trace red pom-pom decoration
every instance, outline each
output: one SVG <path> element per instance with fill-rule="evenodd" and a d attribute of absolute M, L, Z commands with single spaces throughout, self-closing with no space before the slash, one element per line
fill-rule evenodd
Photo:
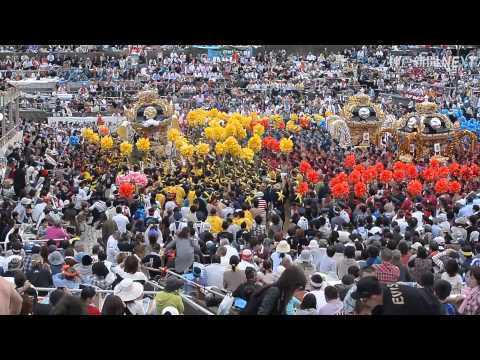
<path fill-rule="evenodd" d="M 373 181 L 376 177 L 377 173 L 375 166 L 370 166 L 370 167 L 366 169 L 364 173 L 362 174 L 362 178 L 365 183 L 369 183 Z"/>
<path fill-rule="evenodd" d="M 265 129 L 267 129 L 269 126 L 269 121 L 268 117 L 264 117 L 260 122 Z"/>
<path fill-rule="evenodd" d="M 460 175 L 463 179 L 467 180 L 471 178 L 472 176 L 471 168 L 469 166 L 465 165 L 462 165 L 460 169 Z"/>
<path fill-rule="evenodd" d="M 366 186 L 365 183 L 361 182 L 357 182 L 354 186 L 354 193 L 357 198 L 364 198 L 367 192 Z"/>
<path fill-rule="evenodd" d="M 308 192 L 308 184 L 305 182 L 300 182 L 296 190 L 297 193 L 302 195 L 302 196 Z"/>
<path fill-rule="evenodd" d="M 353 170 L 350 174 L 348 179 L 349 183 L 354 184 L 355 184 L 360 181 L 361 181 L 362 175 L 362 173 L 357 170 Z"/>
<path fill-rule="evenodd" d="M 354 167 L 354 171 L 360 171 L 358 172 L 362 173 L 366 170 L 364 166 L 365 165 L 359 164 Z"/>
<path fill-rule="evenodd" d="M 423 190 L 423 186 L 421 182 L 417 180 L 413 180 L 408 183 L 407 188 L 408 193 L 412 196 L 417 196 L 421 194 Z"/>
<path fill-rule="evenodd" d="M 345 157 L 345 166 L 348 168 L 352 168 L 356 163 L 355 155 L 354 154 L 350 154 Z"/>
<path fill-rule="evenodd" d="M 437 169 L 438 176 L 442 178 L 448 177 L 450 173 L 450 169 L 449 168 L 445 166 L 442 166 Z"/>
<path fill-rule="evenodd" d="M 476 164 L 472 164 L 470 167 L 470 171 L 473 176 L 478 176 L 480 173 L 480 167 Z"/>
<path fill-rule="evenodd" d="M 449 165 L 449 167 L 450 173 L 455 176 L 458 176 L 460 171 L 460 165 L 456 162 L 455 162 Z"/>
<path fill-rule="evenodd" d="M 434 180 L 436 176 L 435 170 L 431 167 L 428 167 L 424 169 L 421 175 L 422 175 L 422 177 L 425 181 L 430 182 L 434 181 Z"/>
<path fill-rule="evenodd" d="M 393 176 L 396 182 L 402 182 L 406 177 L 406 172 L 402 169 L 397 169 L 393 171 Z"/>
<path fill-rule="evenodd" d="M 119 187 L 119 194 L 120 196 L 128 199 L 132 197 L 134 193 L 135 189 L 134 185 L 128 182 L 123 182 Z"/>
<path fill-rule="evenodd" d="M 375 165 L 375 167 L 377 171 L 378 174 L 380 175 L 384 169 L 384 167 L 383 163 L 379 162 L 378 161 Z"/>
<path fill-rule="evenodd" d="M 306 174 L 309 170 L 313 169 L 312 168 L 309 162 L 305 160 L 303 160 L 300 162 L 299 169 L 301 173 Z"/>
<path fill-rule="evenodd" d="M 461 190 L 461 184 L 457 181 L 452 181 L 448 183 L 449 192 L 452 193 L 459 193 Z"/>
<path fill-rule="evenodd" d="M 316 184 L 320 181 L 320 176 L 318 172 L 312 169 L 307 172 L 307 178 L 311 183 Z"/>
<path fill-rule="evenodd" d="M 310 124 L 309 120 L 305 117 L 302 117 L 300 120 L 300 126 L 304 129 L 308 129 Z"/>
<path fill-rule="evenodd" d="M 389 170 L 384 170 L 380 173 L 380 177 L 379 178 L 382 183 L 387 184 L 392 182 L 393 180 L 393 172 Z"/>
<path fill-rule="evenodd" d="M 417 170 L 414 164 L 407 164 L 405 167 L 405 171 L 407 176 L 411 179 L 416 178 L 418 174 L 417 175 Z"/>
<path fill-rule="evenodd" d="M 349 187 L 348 183 L 345 181 L 341 182 L 340 182 L 334 185 L 331 189 L 333 197 L 338 198 L 347 198 L 350 190 Z"/>
<path fill-rule="evenodd" d="M 449 183 L 447 179 L 443 178 L 436 182 L 434 187 L 435 191 L 437 194 L 441 194 L 445 193 L 449 191 Z"/>
<path fill-rule="evenodd" d="M 405 169 L 406 164 L 402 162 L 398 161 L 394 163 L 393 167 L 393 171 L 404 171 Z"/>
<path fill-rule="evenodd" d="M 347 175 L 343 172 L 342 172 L 338 174 L 332 179 L 331 180 L 329 184 L 332 189 L 336 184 L 343 182 L 346 182 L 348 179 Z"/>

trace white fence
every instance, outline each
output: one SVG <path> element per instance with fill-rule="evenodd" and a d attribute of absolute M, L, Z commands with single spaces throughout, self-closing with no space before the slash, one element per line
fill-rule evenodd
<path fill-rule="evenodd" d="M 89 127 L 93 127 L 97 121 L 97 117 L 48 117 L 48 126 L 59 126 L 59 124 L 67 124 L 74 127 L 80 128 Z M 123 116 L 102 116 L 103 120 L 104 120 L 106 125 L 113 131 L 127 118 Z"/>

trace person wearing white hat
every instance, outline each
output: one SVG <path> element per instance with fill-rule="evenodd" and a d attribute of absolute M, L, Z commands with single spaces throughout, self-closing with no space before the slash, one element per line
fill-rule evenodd
<path fill-rule="evenodd" d="M 309 285 L 311 289 L 310 294 L 311 292 L 314 296 L 315 294 L 316 302 L 316 306 L 317 312 L 323 306 L 327 303 L 325 297 L 324 290 L 327 285 L 323 278 L 322 274 L 318 272 L 312 274 L 309 278 Z"/>
<path fill-rule="evenodd" d="M 438 236 L 434 238 L 433 241 L 434 241 L 439 245 L 444 245 L 445 243 L 445 238 L 442 236 Z"/>
<path fill-rule="evenodd" d="M 132 315 L 145 315 L 143 304 L 143 293 L 144 289 L 142 284 L 131 279 L 124 279 L 114 287 L 114 295 L 118 296 L 126 305 L 126 310 L 127 314 Z"/>
<path fill-rule="evenodd" d="M 241 270 L 245 271 L 247 267 L 250 267 L 257 271 L 259 270 L 257 265 L 253 262 L 253 254 L 251 250 L 249 249 L 244 249 L 240 254 L 240 258 L 241 260 L 238 266 L 239 270 Z"/>
<path fill-rule="evenodd" d="M 277 245 L 275 250 L 276 251 L 271 254 L 271 258 L 273 265 L 273 272 L 276 272 L 277 268 L 281 265 L 282 260 L 285 258 L 289 259 L 291 263 L 293 261 L 291 257 L 288 253 L 291 251 L 289 243 L 285 240 L 281 240 Z"/>
<path fill-rule="evenodd" d="M 25 197 L 20 200 L 20 201 L 14 209 L 13 211 L 17 213 L 17 221 L 20 223 L 26 222 L 25 221 L 27 217 L 27 213 L 26 208 L 31 205 L 32 201 L 31 199 Z"/>
<path fill-rule="evenodd" d="M 419 250 L 417 249 L 423 246 L 420 242 L 417 242 L 413 244 L 412 243 L 411 248 L 414 249 L 415 251 Z"/>

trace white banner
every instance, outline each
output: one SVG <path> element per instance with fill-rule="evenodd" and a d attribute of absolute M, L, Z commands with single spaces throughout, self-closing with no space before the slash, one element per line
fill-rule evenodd
<path fill-rule="evenodd" d="M 92 127 L 96 125 L 97 121 L 97 117 L 48 117 L 48 126 L 61 126 L 66 124 L 71 127 L 80 128 Z M 105 125 L 107 125 L 111 131 L 114 131 L 122 122 L 126 120 L 126 117 L 122 116 L 102 116 L 103 120 L 105 121 Z"/>

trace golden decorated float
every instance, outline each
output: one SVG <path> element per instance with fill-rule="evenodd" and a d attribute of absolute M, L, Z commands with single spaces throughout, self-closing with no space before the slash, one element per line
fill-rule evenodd
<path fill-rule="evenodd" d="M 165 154 L 165 146 L 167 143 L 167 130 L 172 127 L 179 128 L 175 112 L 173 103 L 166 100 L 160 97 L 156 89 L 139 92 L 136 96 L 135 100 L 131 107 L 127 109 L 125 113 L 127 120 L 122 123 L 117 129 L 117 133 L 122 140 L 132 140 L 135 134 L 140 137 L 147 138 L 152 142 L 152 147 L 158 154 Z"/>
<path fill-rule="evenodd" d="M 343 107 L 339 116 L 335 115 L 327 118 L 327 127 L 332 138 L 336 140 L 342 148 L 352 147 L 368 147 L 371 143 L 379 145 L 380 139 L 379 135 L 382 128 L 389 127 L 396 120 L 390 115 L 386 115 L 379 104 L 373 103 L 368 95 L 362 94 L 358 94 L 349 98 Z"/>
<path fill-rule="evenodd" d="M 476 144 L 476 135 L 470 131 L 464 130 L 459 128 L 458 123 L 454 124 L 450 121 L 449 117 L 438 112 L 437 104 L 429 102 L 425 102 L 416 104 L 415 112 L 408 113 L 392 124 L 388 127 L 383 128 L 380 132 L 379 137 L 383 139 L 387 133 L 398 146 L 399 160 L 407 162 L 423 160 L 428 160 L 433 157 L 442 162 L 449 159 L 454 160 L 457 154 L 465 152 L 473 152 Z"/>

